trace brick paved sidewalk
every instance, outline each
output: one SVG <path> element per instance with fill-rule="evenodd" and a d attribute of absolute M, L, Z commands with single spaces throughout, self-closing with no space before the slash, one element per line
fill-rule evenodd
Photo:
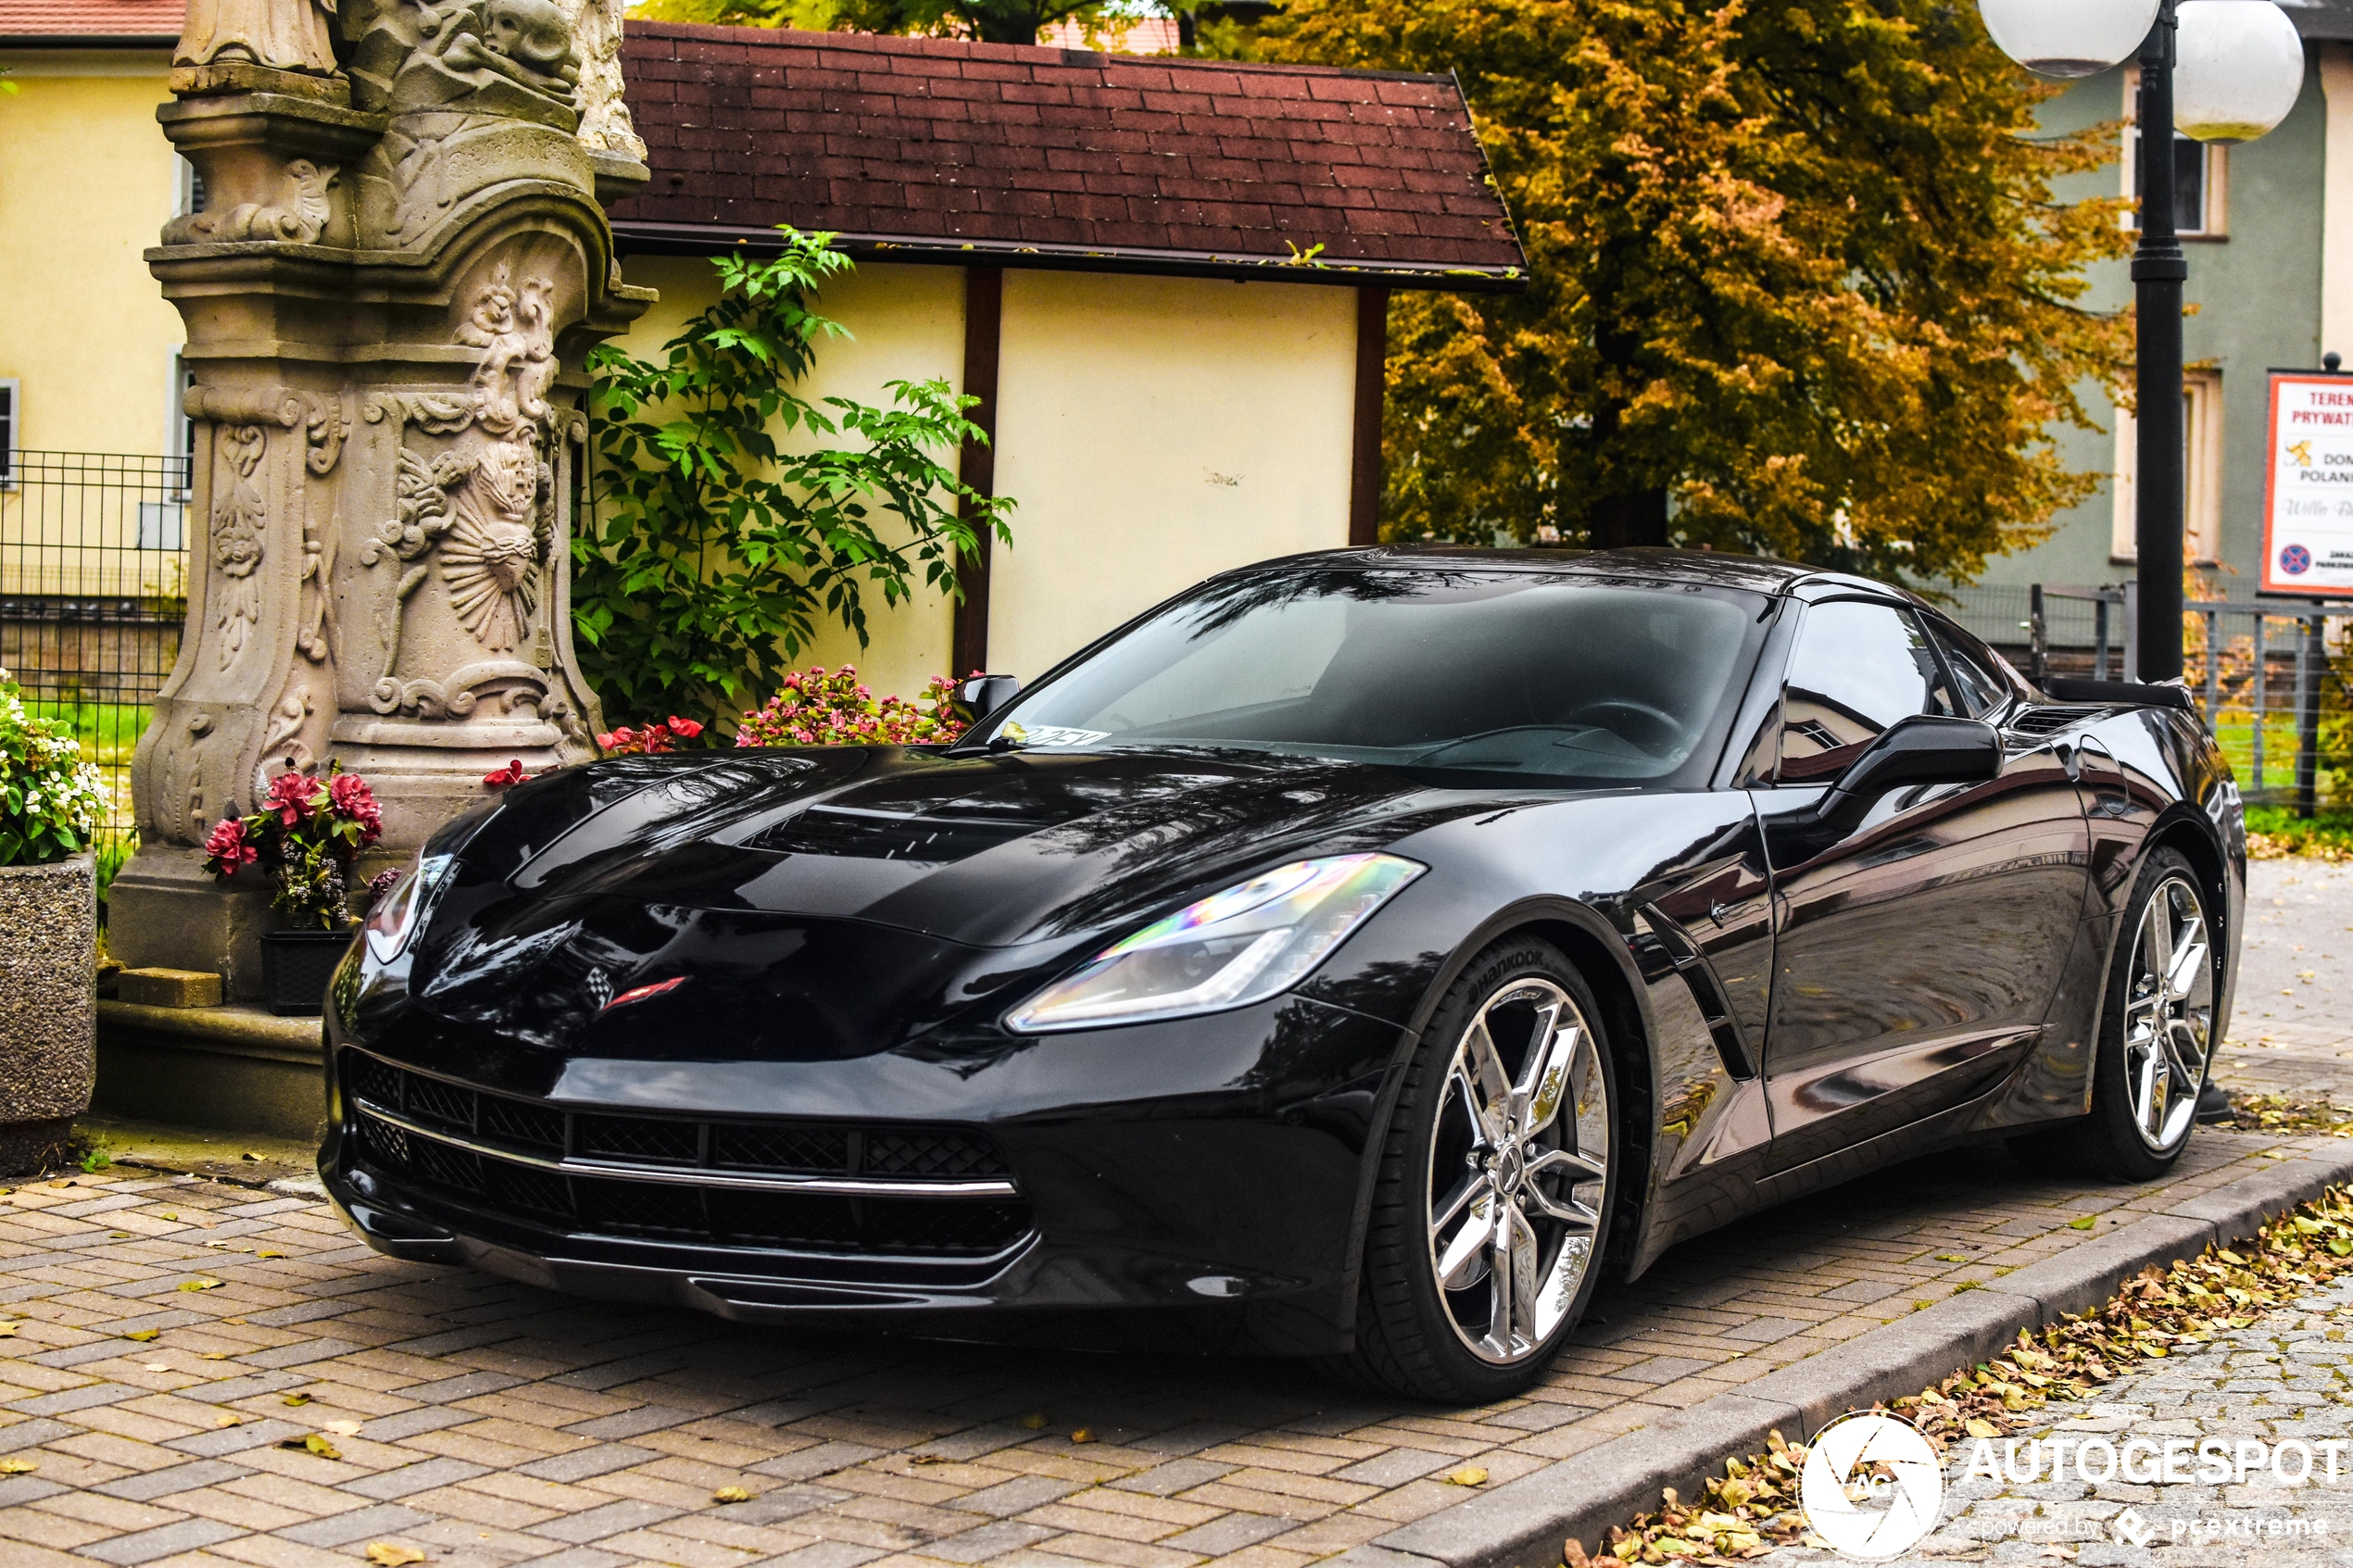
<path fill-rule="evenodd" d="M 1341 1551 L 1467 1496 L 1444 1477 L 1469 1464 L 1511 1479 L 2082 1240 L 2082 1218 L 2102 1232 L 2320 1141 L 2204 1130 L 2165 1187 L 2089 1187 L 2031 1177 L 1997 1148 L 1913 1163 L 1680 1246 L 1637 1285 L 1612 1289 L 1534 1396 L 1468 1412 L 1382 1404 L 1343 1393 L 1298 1363 L 1057 1355 L 742 1328 L 690 1313 L 580 1302 L 482 1275 L 394 1262 L 366 1250 L 313 1199 L 127 1170 L 19 1188 L 0 1202 L 0 1312 L 20 1315 L 0 1361 L 0 1452 L 37 1467 L 0 1477 L 0 1564 L 44 1568 L 66 1562 L 346 1564 L 376 1539 L 416 1542 L 441 1562 L 616 1568 L 645 1562 L 716 1568 L 782 1559 L 798 1567 L 1183 1568 L 1213 1557 L 1239 1568 L 1291 1568 Z M 340 1457 L 280 1446 L 318 1434 Z M 753 1501 L 716 1504 L 720 1487 L 743 1487 Z"/>

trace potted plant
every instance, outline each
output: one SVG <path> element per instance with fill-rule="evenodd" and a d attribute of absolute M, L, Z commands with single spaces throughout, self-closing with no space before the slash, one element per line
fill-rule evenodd
<path fill-rule="evenodd" d="M 90 847 L 107 805 L 97 767 L 84 760 L 68 725 L 31 717 L 5 670 L 0 670 L 0 1175 L 38 1169 L 62 1155 L 74 1120 L 89 1107 L 94 1079 L 95 866 Z"/>
<path fill-rule="evenodd" d="M 257 813 L 240 818 L 232 808 L 207 841 L 207 869 L 225 880 L 255 866 L 271 878 L 273 906 L 288 922 L 286 929 L 261 935 L 265 1006 L 279 1015 L 317 1015 L 337 962 L 352 939 L 355 922 L 349 905 L 353 864 L 382 832 L 381 809 L 365 780 L 331 762 L 325 773 L 289 771 L 275 777 Z"/>

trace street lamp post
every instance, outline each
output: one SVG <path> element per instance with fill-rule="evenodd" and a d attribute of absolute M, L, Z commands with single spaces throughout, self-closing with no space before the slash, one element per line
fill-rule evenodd
<path fill-rule="evenodd" d="M 2177 129 L 2196 141 L 2226 144 L 2250 140 L 2275 127 L 2293 107 L 2303 82 L 2303 48 L 2293 25 L 2271 0 L 1980 0 L 1988 31 L 2007 55 L 2038 74 L 2068 80 L 2097 74 L 2138 52 L 2141 208 L 2131 273 L 2135 290 L 2136 347 L 2135 542 L 2137 560 L 2136 678 L 2154 683 L 2181 677 L 2184 469 L 2183 295 L 2189 269 L 2176 232 L 2176 172 L 2171 134 Z"/>

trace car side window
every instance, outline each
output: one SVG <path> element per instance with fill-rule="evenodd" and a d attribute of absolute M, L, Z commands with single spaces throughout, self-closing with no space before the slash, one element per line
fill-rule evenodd
<path fill-rule="evenodd" d="M 1918 619 L 1891 606 L 1860 601 L 1833 601 L 1809 607 L 1784 677 L 1779 782 L 1788 784 L 1826 783 L 1844 771 L 1878 735 L 1902 719 L 1919 714 L 1954 714 L 1955 709 L 1933 651 Z"/>
<path fill-rule="evenodd" d="M 1931 623 L 1931 632 L 1952 674 L 1968 714 L 1979 718 L 1999 706 L 2009 694 L 2009 686 L 1971 650 L 1943 627 Z"/>

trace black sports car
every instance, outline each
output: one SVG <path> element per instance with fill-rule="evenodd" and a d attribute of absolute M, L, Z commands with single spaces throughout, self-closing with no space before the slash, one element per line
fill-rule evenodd
<path fill-rule="evenodd" d="M 1082 651 L 945 746 L 716 751 L 609 760 L 517 787 L 434 836 L 338 970 L 329 1005 L 331 1131 L 320 1165 L 332 1195 L 376 1248 L 598 1296 L 683 1303 L 734 1317 L 1036 1342 L 1177 1344 L 1316 1354 L 1403 1394 L 1475 1400 L 1524 1386 L 1569 1332 L 1605 1264 L 1638 1274 L 1676 1240 L 1897 1159 L 1986 1137 L 2145 1179 L 2181 1154 L 2229 1006 L 2245 884 L 2242 812 L 2226 764 L 2175 688 L 2086 684 L 2055 702 L 1932 608 L 1867 580 L 1722 555 L 1365 550 L 1277 560 L 1214 578 Z"/>

